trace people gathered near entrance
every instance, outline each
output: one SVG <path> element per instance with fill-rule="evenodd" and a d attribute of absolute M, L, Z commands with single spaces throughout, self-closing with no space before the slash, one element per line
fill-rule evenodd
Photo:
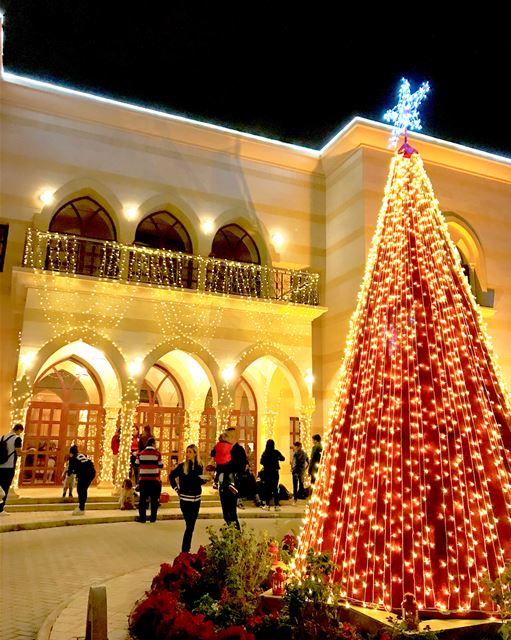
<path fill-rule="evenodd" d="M 145 523 L 147 519 L 147 502 L 150 501 L 150 522 L 156 522 L 160 496 L 161 492 L 161 484 L 160 471 L 163 466 L 160 452 L 156 449 L 154 437 L 149 437 L 146 445 L 144 449 L 138 453 L 135 464 L 138 470 L 139 490 L 139 515 L 137 519 L 138 522 Z"/>
<path fill-rule="evenodd" d="M 179 464 L 171 472 L 169 476 L 169 481 L 173 489 L 177 492 L 180 502 L 180 507 L 186 525 L 182 543 L 182 551 L 186 553 L 190 551 L 194 529 L 199 513 L 201 503 L 202 485 L 208 481 L 207 477 L 203 475 L 203 466 L 200 460 L 197 445 L 191 444 L 186 449 L 185 460 Z"/>

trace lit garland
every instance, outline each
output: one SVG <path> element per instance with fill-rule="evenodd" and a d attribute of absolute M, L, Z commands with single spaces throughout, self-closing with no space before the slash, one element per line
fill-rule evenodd
<path fill-rule="evenodd" d="M 481 579 L 486 572 L 495 578 L 510 558 L 511 522 L 511 402 L 499 375 L 489 338 L 419 155 L 406 153 L 394 157 L 348 338 L 315 491 L 308 505 L 291 574 L 303 576 L 307 550 L 329 551 L 338 568 L 333 579 L 341 584 L 343 595 L 353 603 L 387 609 L 399 609 L 405 592 L 413 592 L 421 609 L 433 614 L 492 612 L 495 606 L 484 595 Z"/>
<path fill-rule="evenodd" d="M 271 353 L 277 348 L 281 351 L 283 337 L 287 351 L 294 355 L 309 348 L 303 342 L 304 320 L 309 320 L 310 310 L 305 306 L 318 304 L 318 274 L 229 261 L 121 244 L 111 241 L 91 241 L 74 236 L 28 229 L 23 262 L 41 276 L 40 286 L 36 287 L 41 312 L 54 335 L 45 342 L 65 334 L 95 343 L 98 338 L 103 338 L 112 344 L 128 362 L 128 357 L 113 338 L 116 329 L 122 330 L 122 321 L 134 313 L 132 305 L 137 296 L 138 284 L 152 289 L 151 298 L 144 301 L 155 310 L 147 313 L 158 325 L 163 338 L 151 349 L 156 350 L 170 341 L 179 339 L 181 347 L 189 343 L 191 351 L 198 345 L 216 362 L 216 356 L 209 346 L 223 322 L 227 305 L 219 304 L 218 293 L 228 296 L 235 294 L 249 320 L 250 332 L 256 336 L 254 349 L 266 345 Z M 100 455 L 100 482 L 110 482 L 112 462 L 109 445 L 113 425 L 107 417 Z M 84 256 L 92 244 L 99 257 L 90 268 L 94 271 L 85 289 L 74 286 L 68 278 L 80 275 Z M 218 432 L 229 425 L 233 399 L 223 390 L 219 403 Z M 190 303 L 168 291 L 190 288 L 194 289 L 194 301 Z M 185 440 L 199 434 L 199 420 L 186 425 Z M 123 454 L 119 453 L 119 473 L 126 473 L 126 464 L 122 467 Z M 261 305 L 278 304 L 277 314 Z M 283 363 L 292 362 L 292 355 L 285 354 Z M 132 411 L 123 403 L 123 415 Z M 274 427 L 271 423 L 268 431 L 273 434 Z"/>
<path fill-rule="evenodd" d="M 105 407 L 105 422 L 104 435 L 102 439 L 99 480 L 100 484 L 111 486 L 113 482 L 113 456 L 111 448 L 111 441 L 116 431 L 119 414 L 119 407 Z"/>
<path fill-rule="evenodd" d="M 274 439 L 275 428 L 278 412 L 272 410 L 268 410 L 264 413 L 263 420 L 263 438 L 266 442 L 269 439 Z"/>
<path fill-rule="evenodd" d="M 299 413 L 300 440 L 305 451 L 310 452 L 312 449 L 312 439 L 311 426 L 312 418 L 315 408 L 315 400 L 311 398 L 311 402 L 307 405 L 301 407 Z"/>
<path fill-rule="evenodd" d="M 190 444 L 194 444 L 198 446 L 199 442 L 200 432 L 200 424 L 202 416 L 202 410 L 190 409 L 186 411 L 187 421 L 187 428 L 185 428 L 185 435 L 184 444 L 185 448 Z"/>
<path fill-rule="evenodd" d="M 121 429 L 117 473 L 115 481 L 115 485 L 116 489 L 120 489 L 124 479 L 129 477 L 130 465 L 131 445 L 133 433 L 133 426 L 135 422 L 136 409 L 138 405 L 138 388 L 134 380 L 130 378 L 127 385 L 126 391 L 123 397 L 121 406 L 120 419 Z"/>

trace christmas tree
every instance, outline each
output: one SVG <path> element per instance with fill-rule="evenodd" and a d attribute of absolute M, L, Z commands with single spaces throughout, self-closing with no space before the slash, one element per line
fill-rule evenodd
<path fill-rule="evenodd" d="M 300 536 L 298 549 L 291 571 L 296 577 L 303 575 L 307 551 L 329 552 L 337 567 L 333 579 L 341 585 L 343 595 L 352 603 L 398 611 L 407 592 L 414 594 L 420 609 L 432 615 L 490 613 L 493 606 L 484 593 L 481 581 L 486 574 L 496 578 L 511 557 L 511 418 L 509 398 L 500 377 L 487 333 L 419 154 L 409 145 L 406 141 L 394 156 L 356 308 L 353 316 L 319 473 Z M 409 102 L 405 110 L 405 120 L 412 112 Z"/>

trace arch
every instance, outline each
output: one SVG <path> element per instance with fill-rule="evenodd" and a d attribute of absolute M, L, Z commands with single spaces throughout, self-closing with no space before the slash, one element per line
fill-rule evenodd
<path fill-rule="evenodd" d="M 487 289 L 487 283 L 484 253 L 480 240 L 476 232 L 470 224 L 461 216 L 453 212 L 444 212 L 444 216 L 451 238 L 458 249 L 466 259 L 468 264 L 474 268 L 478 275 L 482 288 Z"/>
<path fill-rule="evenodd" d="M 120 375 L 125 369 L 125 360 L 115 345 L 103 337 L 95 334 L 91 330 L 75 329 L 57 337 L 43 345 L 35 355 L 31 367 L 26 373 L 27 380 L 32 388 L 43 368 L 65 357 L 74 356 L 91 367 L 101 384 L 103 397 L 108 399 L 108 406 L 118 406 L 126 389 L 127 378 Z M 95 365 L 91 364 L 91 360 L 95 361 Z"/>
<path fill-rule="evenodd" d="M 120 220 L 116 212 L 122 211 L 123 206 L 114 193 L 102 183 L 91 177 L 83 177 L 74 179 L 63 185 L 53 193 L 53 203 L 43 206 L 39 214 L 34 217 L 34 226 L 38 229 L 44 231 L 48 230 L 51 221 L 56 211 L 60 209 L 65 203 L 71 200 L 82 197 L 90 197 L 103 207 L 113 222 L 116 230 L 120 228 Z M 123 237 L 121 232 L 119 238 Z"/>
<path fill-rule="evenodd" d="M 466 275 L 473 293 L 478 304 L 484 307 L 493 307 L 494 303 L 494 289 L 488 289 L 486 267 L 483 247 L 476 232 L 470 224 L 461 216 L 453 212 L 445 212 L 444 217 L 452 240 L 459 252 L 463 269 Z"/>
<path fill-rule="evenodd" d="M 259 250 L 256 243 L 249 232 L 237 223 L 231 223 L 218 229 L 212 241 L 211 252 L 211 257 L 241 262 L 257 264 L 261 264 L 261 259 Z"/>
<path fill-rule="evenodd" d="M 137 225 L 137 220 L 141 221 L 152 213 L 158 211 L 166 211 L 178 219 L 185 228 L 190 238 L 192 246 L 196 252 L 200 252 L 200 246 L 201 236 L 198 235 L 197 231 L 200 227 L 200 221 L 192 207 L 177 193 L 167 188 L 168 193 L 162 194 L 158 194 L 149 198 L 138 206 L 138 216 L 135 225 Z M 134 242 L 135 234 L 135 227 L 132 231 L 133 235 L 129 242 L 130 243 Z"/>
<path fill-rule="evenodd" d="M 78 445 L 81 451 L 92 457 L 95 463 L 99 464 L 105 416 L 103 401 L 102 386 L 92 367 L 75 357 L 68 355 L 56 360 L 40 371 L 34 384 L 32 397 L 27 411 L 25 437 L 26 447 L 31 450 L 22 460 L 20 472 L 20 481 L 22 485 L 60 485 L 70 446 L 74 444 Z"/>
<path fill-rule="evenodd" d="M 290 356 L 283 351 L 272 345 L 261 343 L 253 345 L 240 354 L 235 370 L 235 374 L 234 379 L 238 379 L 251 364 L 257 360 L 266 357 L 274 361 L 277 366 L 281 367 L 282 371 L 289 383 L 293 393 L 294 401 L 297 407 L 304 406 L 311 401 L 311 397 L 302 374 L 297 364 L 292 360 Z"/>
<path fill-rule="evenodd" d="M 167 210 L 163 209 L 151 213 L 141 220 L 137 227 L 135 234 L 134 244 L 157 249 L 162 249 L 189 254 L 193 254 L 193 245 L 189 234 L 185 226 L 179 219 Z"/>
<path fill-rule="evenodd" d="M 180 352 L 191 359 L 187 361 L 190 366 L 190 360 L 195 361 L 198 368 L 191 371 L 183 367 L 172 367 L 172 372 L 183 391 L 185 406 L 196 408 L 204 405 L 208 390 L 212 388 L 213 402 L 217 404 L 220 386 L 220 372 L 218 364 L 210 352 L 190 338 L 182 337 L 161 343 L 146 355 L 142 364 L 143 375 L 137 376 L 143 378 L 154 364 L 160 361 L 168 364 L 169 354 Z M 202 370 L 205 379 L 196 380 Z M 193 395 L 191 389 L 195 389 Z"/>
<path fill-rule="evenodd" d="M 74 198 L 66 202 L 56 211 L 49 224 L 49 231 L 52 232 L 75 235 L 84 238 L 88 238 L 98 240 L 116 240 L 117 234 L 114 223 L 107 211 L 102 205 L 91 197 L 87 195 Z"/>
<path fill-rule="evenodd" d="M 234 208 L 224 212 L 215 218 L 215 233 L 221 228 L 232 224 L 236 224 L 248 232 L 256 244 L 258 249 L 262 265 L 271 267 L 272 261 L 272 256 L 269 249 L 271 247 L 270 236 L 266 228 L 259 218 L 254 216 L 250 211 Z"/>

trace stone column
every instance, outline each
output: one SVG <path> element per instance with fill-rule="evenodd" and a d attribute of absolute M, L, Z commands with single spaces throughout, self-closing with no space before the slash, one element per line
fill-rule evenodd
<path fill-rule="evenodd" d="M 315 402 L 312 398 L 307 404 L 300 407 L 299 412 L 300 434 L 300 440 L 305 451 L 306 451 L 309 456 L 312 448 L 312 439 L 311 426 L 312 418 L 315 408 Z"/>
<path fill-rule="evenodd" d="M 270 410 L 268 410 L 264 413 L 263 420 L 263 435 L 262 439 L 264 444 L 268 439 L 274 439 L 276 421 L 277 421 L 278 412 Z"/>
<path fill-rule="evenodd" d="M 100 461 L 100 468 L 98 488 L 114 488 L 113 477 L 113 456 L 110 445 L 116 430 L 120 407 L 116 406 L 114 407 L 105 407 L 105 422 L 104 433 L 102 443 L 102 451 Z"/>
<path fill-rule="evenodd" d="M 199 445 L 200 429 L 200 423 L 202 415 L 202 411 L 199 409 L 190 408 L 187 412 L 188 423 L 187 428 L 185 431 L 185 448 L 190 444 Z"/>
<path fill-rule="evenodd" d="M 121 426 L 120 443 L 117 472 L 115 484 L 116 491 L 120 490 L 123 480 L 129 477 L 131 446 L 134 420 L 136 413 L 136 408 L 139 402 L 138 389 L 133 380 L 129 380 L 128 387 L 123 396 L 120 409 L 120 422 Z"/>

